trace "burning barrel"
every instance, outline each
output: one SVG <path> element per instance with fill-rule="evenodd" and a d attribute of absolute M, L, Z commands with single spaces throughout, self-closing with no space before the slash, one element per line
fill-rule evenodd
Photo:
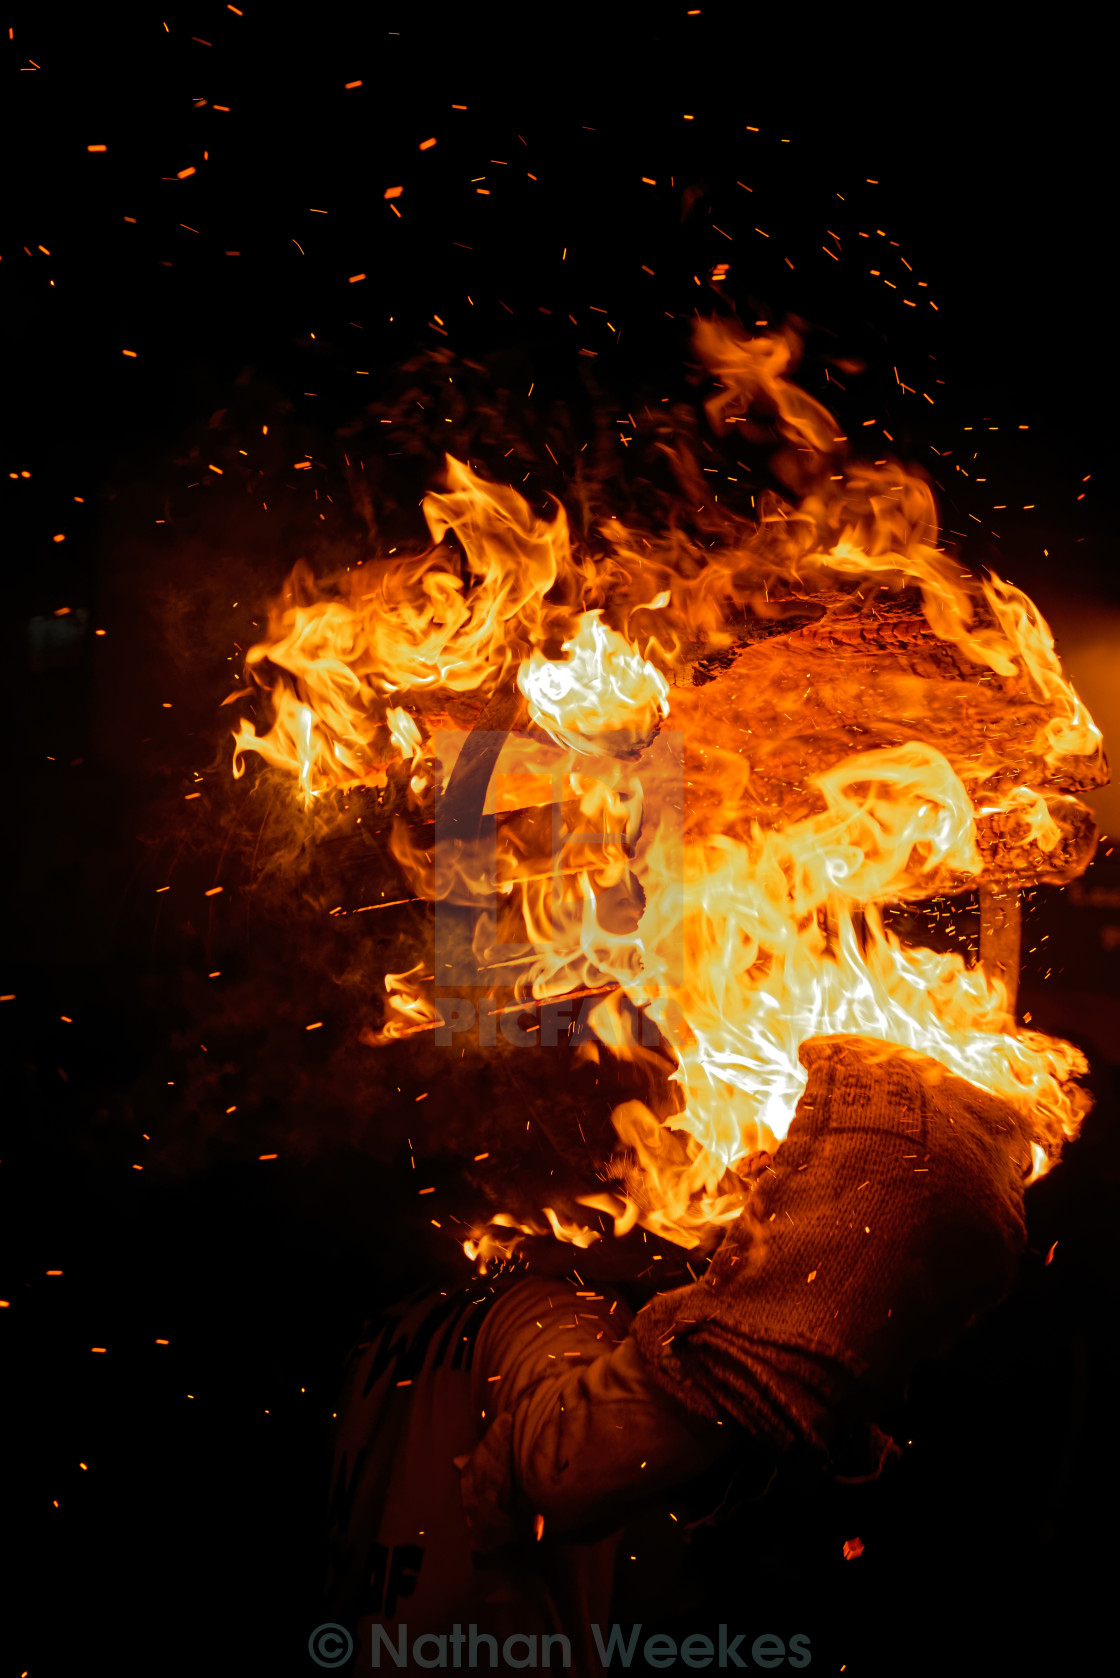
<path fill-rule="evenodd" d="M 838 466 L 834 421 L 789 381 L 789 343 L 705 323 L 696 345 L 723 384 L 708 413 L 717 429 L 767 400 L 809 486 L 796 506 L 769 498 L 752 518 L 719 508 L 720 552 L 610 523 L 597 557 L 575 549 L 562 507 L 542 518 L 518 494 L 448 457 L 446 489 L 424 501 L 433 546 L 281 601 L 248 669 L 272 709 L 267 732 L 239 729 L 237 763 L 251 751 L 298 779 L 317 831 L 316 858 L 341 917 L 414 901 L 434 903 L 434 940 L 407 974 L 386 975 L 388 1021 L 365 1041 L 461 1029 L 469 999 L 472 1022 L 520 1019 L 526 1007 L 577 1000 L 595 1038 L 615 1057 L 667 1054 L 678 1101 L 668 1124 L 634 1100 L 614 1113 L 626 1163 L 615 1186 L 646 1227 L 688 1247 L 735 1216 L 742 1202 L 729 1168 L 782 1139 L 805 1079 L 797 1051 L 807 1037 L 837 1032 L 877 1037 L 922 1053 L 1030 1112 L 1039 1170 L 1075 1131 L 1082 1109 L 1080 1051 L 1015 1025 L 1020 892 L 1080 875 L 1095 850 L 1094 818 L 1079 796 L 1106 778 L 1099 732 L 1062 672 L 1049 631 L 1028 597 L 998 577 L 974 578 L 939 547 L 929 486 L 894 462 Z M 900 938 L 890 925 L 896 909 L 978 892 L 980 963 Z"/>

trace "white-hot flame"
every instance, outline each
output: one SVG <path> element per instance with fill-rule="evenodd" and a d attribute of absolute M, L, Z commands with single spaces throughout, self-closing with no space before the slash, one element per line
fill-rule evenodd
<path fill-rule="evenodd" d="M 613 743 L 624 742 L 624 750 L 645 744 L 669 709 L 669 685 L 664 675 L 621 636 L 603 622 L 601 609 L 582 613 L 576 634 L 563 643 L 566 661 L 550 661 L 537 651 L 518 669 L 517 684 L 529 702 L 531 717 L 559 743 L 588 754 L 611 750 Z"/>

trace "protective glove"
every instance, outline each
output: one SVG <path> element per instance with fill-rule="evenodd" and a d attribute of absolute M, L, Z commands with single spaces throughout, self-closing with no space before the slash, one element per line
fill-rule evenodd
<path fill-rule="evenodd" d="M 810 1040 L 799 1051 L 809 1079 L 784 1142 L 699 1283 L 658 1296 L 638 1314 L 631 1331 L 656 1383 L 691 1415 L 737 1425 L 781 1452 L 799 1442 L 826 1455 L 841 1423 L 871 1413 L 876 1396 L 920 1361 L 944 1348 L 978 1313 L 998 1302 L 1013 1284 L 1025 1242 L 1023 1192 L 1032 1159 L 1026 1124 L 1014 1108 L 923 1056 L 873 1039 L 840 1036 Z"/>

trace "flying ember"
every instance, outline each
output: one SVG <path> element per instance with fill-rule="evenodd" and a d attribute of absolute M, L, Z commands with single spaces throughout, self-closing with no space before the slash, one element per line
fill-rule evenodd
<path fill-rule="evenodd" d="M 899 907 L 978 890 L 1008 914 L 1020 889 L 1081 874 L 1097 843 L 1092 815 L 1077 796 L 1107 779 L 1100 733 L 1061 670 L 1050 631 L 1030 599 L 998 575 L 974 576 L 940 545 L 933 491 L 915 469 L 854 459 L 834 417 L 791 380 L 802 346 L 792 330 L 749 337 L 728 321 L 697 321 L 693 349 L 718 387 L 705 406 L 710 435 L 769 440 L 777 482 L 748 513 L 719 503 L 686 449 L 673 455 L 682 515 L 705 507 L 704 542 L 673 511 L 659 526 L 611 517 L 577 541 L 560 500 L 542 517 L 518 493 L 448 454 L 444 482 L 422 502 L 431 541 L 418 553 L 380 557 L 321 582 L 299 567 L 247 659 L 246 678 L 266 712 L 258 730 L 243 720 L 235 734 L 234 775 L 253 753 L 285 778 L 319 827 L 354 796 L 391 832 L 392 900 L 425 899 L 468 926 L 469 974 L 444 983 L 431 946 L 417 948 L 410 972 L 384 975 L 386 1022 L 368 1041 L 456 1029 L 506 1016 L 566 999 L 593 1033 L 592 1051 L 667 1069 L 673 1111 L 627 1099 L 612 1114 L 618 1142 L 603 1194 L 585 1198 L 624 1231 L 636 1223 L 689 1248 L 738 1216 L 748 1188 L 735 1167 L 783 1138 L 807 1076 L 797 1054 L 806 1038 L 845 1032 L 909 1047 L 1020 1107 L 1033 1129 L 1036 1173 L 1046 1170 L 1088 1109 L 1080 1050 L 1015 1023 L 1014 973 L 904 941 L 890 920 Z M 583 1246 L 599 1234 L 542 1207 L 540 1224 Z"/>

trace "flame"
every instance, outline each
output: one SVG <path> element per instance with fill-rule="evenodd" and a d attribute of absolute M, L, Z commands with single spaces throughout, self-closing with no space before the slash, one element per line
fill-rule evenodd
<path fill-rule="evenodd" d="M 794 499 L 763 495 L 754 517 L 708 509 L 709 541 L 606 522 L 597 555 L 574 550 L 562 505 L 541 519 L 517 493 L 447 456 L 445 488 L 422 502 L 432 543 L 418 556 L 374 558 L 321 587 L 298 567 L 245 671 L 269 715 L 262 733 L 242 721 L 234 740 L 235 775 L 251 752 L 292 778 L 304 800 L 405 774 L 415 806 L 445 790 L 452 766 L 443 733 L 456 707 L 517 689 L 532 728 L 510 738 L 489 788 L 489 812 L 562 812 L 559 847 L 550 821 L 501 830 L 494 861 L 460 843 L 451 868 L 401 828 L 393 849 L 416 895 L 478 905 L 498 893 L 501 915 L 476 936 L 476 958 L 521 1000 L 604 992 L 589 1004 L 589 1026 L 606 1052 L 669 1069 L 678 1109 L 666 1120 L 636 1098 L 616 1109 L 615 1194 L 583 1197 L 623 1234 L 637 1222 L 687 1247 L 736 1216 L 748 1191 L 734 1165 L 782 1139 L 805 1081 L 797 1049 L 818 1033 L 858 1033 L 916 1049 L 1021 1108 L 1033 1124 L 1035 1174 L 1046 1170 L 1089 1106 L 1076 1081 L 1088 1068 L 1075 1046 L 1014 1026 L 1006 984 L 962 955 L 906 945 L 888 926 L 888 907 L 972 888 L 999 862 L 1011 882 L 1079 872 L 1094 841 L 1088 814 L 1073 794 L 1105 778 L 1101 734 L 1061 670 L 1051 633 L 1032 601 L 999 576 L 972 577 L 938 545 L 937 510 L 927 482 L 899 464 L 851 462 L 832 415 L 791 381 L 802 346 L 792 331 L 749 338 L 724 321 L 697 322 L 694 349 L 720 386 L 706 410 L 717 435 L 763 409 L 787 445 L 770 465 Z M 390 1023 L 369 1042 L 422 1030 L 440 1020 L 425 962 L 385 977 Z M 544 1228 L 579 1246 L 600 1236 L 552 1207 L 540 1227 L 500 1218 L 511 1238 L 480 1231 L 466 1248 L 483 1265 Z M 699 471 L 682 448 L 671 457 L 685 491 L 701 496 Z M 690 680 L 698 649 L 724 661 L 711 683 Z"/>
<path fill-rule="evenodd" d="M 418 1027 L 426 1029 L 437 1024 L 438 1015 L 423 991 L 420 982 L 424 963 L 420 963 L 403 973 L 386 973 L 384 980 L 389 1012 L 389 1016 L 380 1034 L 380 1040 L 388 1041 L 409 1035 Z"/>
<path fill-rule="evenodd" d="M 434 544 L 429 552 L 401 563 L 382 559 L 343 574 L 329 598 L 317 598 L 308 568 L 298 566 L 285 593 L 270 614 L 267 640 L 249 650 L 245 676 L 271 700 L 272 725 L 261 735 L 243 721 L 235 737 L 234 773 L 243 774 L 245 752 L 255 752 L 272 766 L 298 773 L 306 800 L 329 788 L 384 784 L 387 764 L 412 756 L 412 738 L 389 720 L 388 695 L 432 691 L 462 693 L 497 684 L 520 656 L 542 641 L 557 618 L 542 602 L 560 572 L 572 568 L 567 519 L 560 506 L 550 524 L 537 518 L 513 488 L 485 483 L 466 464 L 447 456 L 447 491 L 424 498 L 423 511 Z"/>
<path fill-rule="evenodd" d="M 531 717 L 561 745 L 570 743 L 577 752 L 590 752 L 610 745 L 611 737 L 630 732 L 643 737 L 647 745 L 659 718 L 669 714 L 669 685 L 663 674 L 633 649 L 623 636 L 603 623 L 600 609 L 582 614 L 577 633 L 563 644 L 563 651 L 569 655 L 567 662 L 550 661 L 535 651 L 517 673 L 518 687 L 529 700 Z"/>

